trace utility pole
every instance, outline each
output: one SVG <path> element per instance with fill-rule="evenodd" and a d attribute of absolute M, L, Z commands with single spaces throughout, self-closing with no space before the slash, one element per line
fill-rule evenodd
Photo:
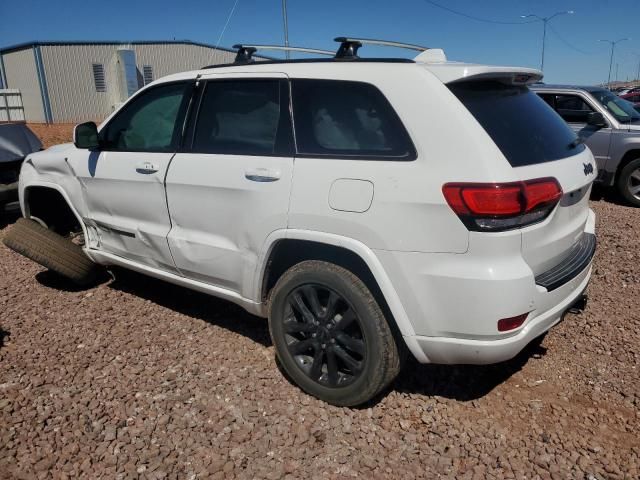
<path fill-rule="evenodd" d="M 284 34 L 284 38 L 285 46 L 287 47 L 289 46 L 288 31 L 287 5 L 287 0 L 282 0 L 282 10 L 283 20 Z M 287 49 L 285 53 L 287 60 L 290 59 L 290 53 Z"/>
<path fill-rule="evenodd" d="M 547 25 L 549 21 L 556 17 L 560 15 L 567 14 L 572 14 L 576 13 L 572 10 L 568 11 L 564 11 L 558 12 L 550 16 L 546 17 L 541 17 L 535 14 L 521 15 L 521 18 L 534 18 L 542 22 L 543 22 L 542 52 L 541 55 L 541 65 L 540 70 L 544 71 L 545 50 L 546 38 Z"/>
<path fill-rule="evenodd" d="M 607 84 L 607 88 L 610 89 L 611 85 L 611 73 L 612 69 L 614 52 L 616 44 L 623 41 L 630 40 L 629 38 L 623 38 L 615 41 L 609 40 L 599 40 L 602 42 L 606 42 L 611 44 L 610 64 Z"/>

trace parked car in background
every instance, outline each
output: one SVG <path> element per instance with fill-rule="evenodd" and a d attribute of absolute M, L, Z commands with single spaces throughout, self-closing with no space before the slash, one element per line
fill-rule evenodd
<path fill-rule="evenodd" d="M 626 94 L 638 92 L 640 91 L 640 87 L 628 87 L 630 88 L 625 88 L 614 91 L 615 94 L 619 96 L 628 95 Z"/>
<path fill-rule="evenodd" d="M 535 85 L 531 88 L 546 101 L 571 127 L 594 153 L 598 167 L 598 182 L 616 188 L 629 205 L 640 207 L 640 114 L 631 103 L 617 96 L 609 90 L 599 87 L 589 87 L 558 85 Z"/>
<path fill-rule="evenodd" d="M 633 104 L 635 109 L 637 110 L 640 105 L 640 91 L 636 91 L 634 92 L 630 92 L 619 97 Z"/>
<path fill-rule="evenodd" d="M 0 208 L 8 203 L 18 200 L 18 182 L 19 174 L 22 163 L 27 155 L 31 153 L 42 149 L 42 144 L 36 135 L 23 123 L 2 123 L 0 126 Z"/>
<path fill-rule="evenodd" d="M 356 405 L 368 401 L 395 378 L 406 350 L 422 363 L 485 364 L 508 360 L 559 322 L 568 309 L 583 307 L 595 248 L 595 216 L 588 201 L 596 170 L 593 155 L 528 86 L 543 76 L 538 70 L 448 62 L 440 49 L 425 50 L 414 59 L 371 59 L 354 55 L 362 44 L 377 41 L 343 38 L 335 58 L 251 62 L 251 47 L 239 47 L 237 63 L 166 76 L 140 90 L 98 128 L 92 122 L 75 126 L 74 142 L 28 156 L 20 177 L 20 198 L 24 216 L 3 239 L 9 247 L 69 277 L 84 282 L 94 263 L 125 267 L 234 302 L 268 320 L 275 351 L 287 374 L 304 390 L 335 405 Z M 83 234 L 82 247 L 63 238 L 76 232 Z"/>

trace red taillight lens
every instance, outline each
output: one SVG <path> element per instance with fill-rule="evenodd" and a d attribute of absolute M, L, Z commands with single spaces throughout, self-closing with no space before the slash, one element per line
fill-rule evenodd
<path fill-rule="evenodd" d="M 556 180 L 541 179 L 543 180 L 525 182 L 525 194 L 527 202 L 526 210 L 530 211 L 538 207 L 549 203 L 556 204 L 562 196 L 562 191 Z"/>
<path fill-rule="evenodd" d="M 469 229 L 479 231 L 498 231 L 519 228 L 543 220 L 551 212 L 562 196 L 562 190 L 556 179 L 550 178 L 544 178 L 522 182 L 487 184 L 463 183 L 448 183 L 443 186 L 443 193 L 449 205 Z"/>
<path fill-rule="evenodd" d="M 497 325 L 498 331 L 502 332 L 507 331 L 513 330 L 521 326 L 525 321 L 529 313 L 526 313 L 521 315 L 514 317 L 498 320 Z"/>
<path fill-rule="evenodd" d="M 489 188 L 479 187 L 471 187 L 463 188 L 461 192 L 463 200 L 468 207 L 470 211 L 480 214 L 494 216 L 519 214 L 522 208 L 521 203 L 521 190 L 520 186 L 506 186 L 496 185 Z"/>

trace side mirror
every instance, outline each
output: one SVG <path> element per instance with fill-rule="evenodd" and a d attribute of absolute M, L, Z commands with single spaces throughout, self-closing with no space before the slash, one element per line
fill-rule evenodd
<path fill-rule="evenodd" d="M 609 126 L 603 114 L 599 112 L 590 112 L 587 117 L 587 124 L 591 126 L 604 128 Z"/>
<path fill-rule="evenodd" d="M 97 127 L 94 122 L 86 122 L 75 126 L 73 134 L 73 142 L 76 147 L 80 149 L 86 149 L 93 150 L 98 149 L 100 145 L 99 143 Z"/>

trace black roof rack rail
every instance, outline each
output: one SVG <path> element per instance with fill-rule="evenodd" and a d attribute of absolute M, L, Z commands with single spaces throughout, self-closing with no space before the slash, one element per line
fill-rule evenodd
<path fill-rule="evenodd" d="M 234 63 L 239 64 L 254 63 L 253 55 L 259 50 L 267 50 L 290 51 L 334 56 L 334 52 L 326 50 L 302 47 L 298 47 L 274 45 L 253 45 L 237 44 L 231 47 L 238 50 Z"/>
<path fill-rule="evenodd" d="M 336 53 L 335 57 L 341 59 L 352 59 L 359 58 L 357 54 L 359 48 L 366 44 L 377 45 L 414 50 L 422 52 L 427 50 L 430 48 L 418 45 L 378 39 L 371 39 L 347 37 L 337 37 L 333 40 L 341 44 Z"/>

